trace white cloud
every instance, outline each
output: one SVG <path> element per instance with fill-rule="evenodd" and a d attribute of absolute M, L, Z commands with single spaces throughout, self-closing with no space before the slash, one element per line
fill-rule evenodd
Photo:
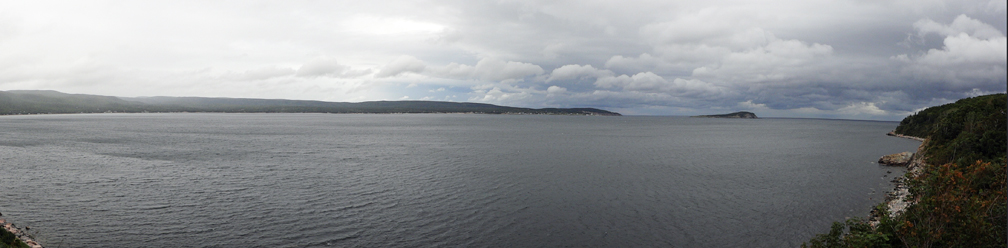
<path fill-rule="evenodd" d="M 492 102 L 505 104 L 525 101 L 529 100 L 537 95 L 542 95 L 543 92 L 534 90 L 530 88 L 523 88 L 505 85 L 483 85 L 479 86 L 473 87 L 476 96 L 469 98 L 470 101 Z"/>
<path fill-rule="evenodd" d="M 421 73 L 426 68 L 426 64 L 423 61 L 411 56 L 403 55 L 398 57 L 394 60 L 385 65 L 375 76 L 380 78 L 385 77 L 391 77 L 400 75 L 404 73 L 410 72 L 415 73 Z"/>
<path fill-rule="evenodd" d="M 443 67 L 436 68 L 432 68 L 432 75 L 449 78 L 470 79 L 474 79 L 488 81 L 498 81 L 522 79 L 529 76 L 539 75 L 545 72 L 540 66 L 529 63 L 510 61 L 506 61 L 490 58 L 484 58 L 477 62 L 476 66 L 455 63 L 451 63 Z"/>
<path fill-rule="evenodd" d="M 263 67 L 246 71 L 237 75 L 234 75 L 236 79 L 245 80 L 260 80 L 293 75 L 297 72 L 293 69 L 288 67 L 272 66 Z"/>
<path fill-rule="evenodd" d="M 631 77 L 624 74 L 619 76 L 598 78 L 594 84 L 597 87 L 608 89 L 616 87 L 622 87 L 632 82 L 633 80 Z"/>
<path fill-rule="evenodd" d="M 659 67 L 659 65 L 666 63 L 665 61 L 648 53 L 643 53 L 636 57 L 625 57 L 621 55 L 613 56 L 607 60 L 604 66 L 607 68 L 624 70 L 629 71 L 641 71 L 652 70 Z"/>
<path fill-rule="evenodd" d="M 506 62 L 501 60 L 493 59 L 481 59 L 476 65 L 473 72 L 474 77 L 485 80 L 497 81 L 509 79 L 520 79 L 529 76 L 542 74 L 544 71 L 540 66 L 528 63 L 509 61 Z"/>
<path fill-rule="evenodd" d="M 296 77 L 313 78 L 320 77 L 347 78 L 358 77 L 371 74 L 372 70 L 368 69 L 359 70 L 353 69 L 349 66 L 340 64 L 334 59 L 322 57 L 323 58 L 317 58 L 303 64 L 294 74 Z M 276 72 L 268 72 L 271 73 L 279 73 L 283 71 L 278 71 Z"/>
<path fill-rule="evenodd" d="M 964 33 L 979 39 L 988 39 L 1002 37 L 1006 36 L 1000 30 L 990 25 L 964 15 L 960 15 L 955 18 L 951 24 L 947 25 L 941 24 L 929 19 L 923 19 L 918 21 L 913 24 L 914 28 L 918 30 L 918 36 L 924 36 L 932 33 L 947 37 L 958 36 Z"/>
<path fill-rule="evenodd" d="M 547 88 L 547 94 L 548 96 L 552 96 L 566 93 L 568 89 L 554 85 Z"/>
<path fill-rule="evenodd" d="M 902 72 L 910 76 L 933 82 L 944 90 L 963 92 L 964 94 L 977 88 L 988 91 L 1004 90 L 1004 83 L 1006 79 L 1006 64 L 1008 64 L 1008 40 L 1004 34 L 987 24 L 960 14 L 949 26 L 926 19 L 916 22 L 914 26 L 922 36 L 933 33 L 945 36 L 942 47 L 938 49 L 930 49 L 921 55 L 911 55 L 903 54 L 891 57 L 893 61 L 901 62 L 904 66 Z"/>
<path fill-rule="evenodd" d="M 671 86 L 668 81 L 661 77 L 651 72 L 643 72 L 630 77 L 631 81 L 623 81 L 626 83 L 621 87 L 626 90 L 637 91 L 668 91 Z"/>
<path fill-rule="evenodd" d="M 342 21 L 338 27 L 342 30 L 354 33 L 373 35 L 392 36 L 397 36 L 415 34 L 432 34 L 443 31 L 445 26 L 434 23 L 409 19 L 400 17 L 392 17 L 369 14 L 355 14 Z"/>
<path fill-rule="evenodd" d="M 764 110 L 769 109 L 766 104 L 761 104 L 753 103 L 752 100 L 748 100 L 744 102 L 740 102 L 736 105 L 740 108 L 748 110 Z"/>
<path fill-rule="evenodd" d="M 964 33 L 960 33 L 957 35 L 945 37 L 943 49 L 932 49 L 922 56 L 917 58 L 917 62 L 924 64 L 941 66 L 967 63 L 972 64 L 1004 64 L 1006 60 L 1008 41 L 1005 36 L 985 39 L 976 38 Z"/>
<path fill-rule="evenodd" d="M 861 116 L 859 115 L 883 115 L 887 114 L 887 112 L 877 107 L 875 103 L 871 102 L 859 102 L 857 103 L 852 103 L 836 111 L 847 115 Z"/>
<path fill-rule="evenodd" d="M 348 66 L 338 64 L 337 60 L 324 58 L 320 58 L 308 62 L 304 64 L 297 70 L 296 75 L 300 77 L 309 77 L 332 76 L 338 76 L 348 69 Z"/>
<path fill-rule="evenodd" d="M 773 83 L 779 83 L 803 76 L 818 73 L 813 67 L 833 54 L 832 46 L 815 43 L 810 44 L 797 40 L 779 40 L 771 40 L 768 44 L 753 49 L 739 52 L 733 52 L 724 56 L 719 63 L 712 66 L 704 66 L 694 69 L 692 75 L 696 77 L 718 80 L 723 82 L 742 83 L 766 82 Z"/>
<path fill-rule="evenodd" d="M 581 65 L 574 64 L 570 65 L 565 65 L 559 68 L 554 69 L 550 74 L 550 75 L 546 82 L 550 82 L 558 80 L 564 80 L 581 79 L 605 77 L 613 75 L 613 72 L 606 70 L 601 70 L 589 65 Z"/>
<path fill-rule="evenodd" d="M 449 78 L 464 79 L 468 79 L 472 78 L 475 70 L 473 66 L 452 62 L 445 66 L 439 67 L 434 67 L 430 68 L 430 73 L 438 77 Z"/>
<path fill-rule="evenodd" d="M 942 66 L 961 64 L 1005 64 L 1008 53 L 1006 49 L 1008 41 L 1003 33 L 992 26 L 961 14 L 949 25 L 940 24 L 929 19 L 918 20 L 914 25 L 921 36 L 933 33 L 945 36 L 942 49 L 931 49 L 921 56 L 914 58 L 915 62 L 927 65 Z M 906 54 L 895 57 L 906 62 L 911 61 Z"/>
<path fill-rule="evenodd" d="M 605 89 L 619 88 L 629 91 L 659 93 L 663 93 L 681 96 L 691 95 L 692 96 L 706 96 L 710 97 L 722 94 L 723 90 L 722 88 L 698 79 L 687 79 L 677 78 L 670 82 L 664 78 L 651 72 L 644 72 L 629 76 L 626 75 L 603 77 L 596 79 L 595 86 Z"/>

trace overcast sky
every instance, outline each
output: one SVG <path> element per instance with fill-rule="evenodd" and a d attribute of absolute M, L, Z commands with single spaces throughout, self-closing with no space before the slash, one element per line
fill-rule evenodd
<path fill-rule="evenodd" d="M 1006 91 L 1006 5 L 1004 0 L 960 1 L 907 0 L 796 1 L 244 1 L 0 1 L 0 90 L 46 89 L 72 93 L 123 96 L 191 96 L 273 98 L 334 101 L 419 100 L 477 102 L 526 107 L 595 107 L 628 114 L 687 115 L 751 111 L 761 116 L 899 120 L 917 110 L 962 98 Z"/>

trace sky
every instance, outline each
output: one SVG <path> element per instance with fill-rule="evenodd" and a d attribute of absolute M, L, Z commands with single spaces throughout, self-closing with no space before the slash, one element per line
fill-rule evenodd
<path fill-rule="evenodd" d="M 897 121 L 919 110 L 968 97 L 1006 91 L 1006 4 L 1004 0 L 956 1 L 917 0 L 635 1 L 381 1 L 22 1 L 0 0 L 0 90 L 55 90 L 67 93 L 121 96 L 191 96 L 315 100 L 347 102 L 382 100 L 425 100 L 486 103 L 522 107 L 594 107 L 632 115 L 691 115 L 751 111 L 762 117 L 831 118 Z"/>

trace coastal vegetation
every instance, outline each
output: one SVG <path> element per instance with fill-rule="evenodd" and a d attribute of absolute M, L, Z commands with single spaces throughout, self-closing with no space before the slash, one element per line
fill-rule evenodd
<path fill-rule="evenodd" d="M 903 179 L 911 194 L 908 200 L 913 203 L 901 212 L 891 214 L 884 203 L 876 207 L 878 222 L 874 226 L 868 222 L 857 218 L 834 223 L 829 233 L 817 235 L 802 247 L 1005 247 L 1008 230 L 1006 224 L 1006 152 L 1006 94 L 994 94 L 963 99 L 953 103 L 929 108 L 905 118 L 895 130 L 896 134 L 926 138 L 915 156 L 921 169 L 908 172 Z"/>
<path fill-rule="evenodd" d="M 4 228 L 0 228 L 0 248 L 30 248 L 29 246 L 16 237 L 17 236 Z"/>
<path fill-rule="evenodd" d="M 33 91 L 0 91 L 0 115 L 76 113 L 133 113 L 156 112 L 214 112 L 237 113 L 467 113 L 490 114 L 527 114 L 619 116 L 619 113 L 593 108 L 544 108 L 538 109 L 502 106 L 477 103 L 426 101 L 376 101 L 356 103 L 271 99 L 223 98 L 188 97 L 147 97 L 125 98 L 106 96 L 75 94 L 69 94 L 53 91 Z"/>

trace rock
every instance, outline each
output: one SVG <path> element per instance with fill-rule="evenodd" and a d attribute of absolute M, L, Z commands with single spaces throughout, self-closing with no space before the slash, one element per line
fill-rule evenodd
<path fill-rule="evenodd" d="M 29 241 L 24 241 L 25 244 L 32 248 L 42 248 L 44 247 L 40 244 L 32 240 L 27 240 Z"/>
<path fill-rule="evenodd" d="M 904 152 L 900 153 L 882 156 L 878 161 L 878 163 L 893 166 L 907 166 L 913 157 L 914 153 L 908 152 Z"/>

